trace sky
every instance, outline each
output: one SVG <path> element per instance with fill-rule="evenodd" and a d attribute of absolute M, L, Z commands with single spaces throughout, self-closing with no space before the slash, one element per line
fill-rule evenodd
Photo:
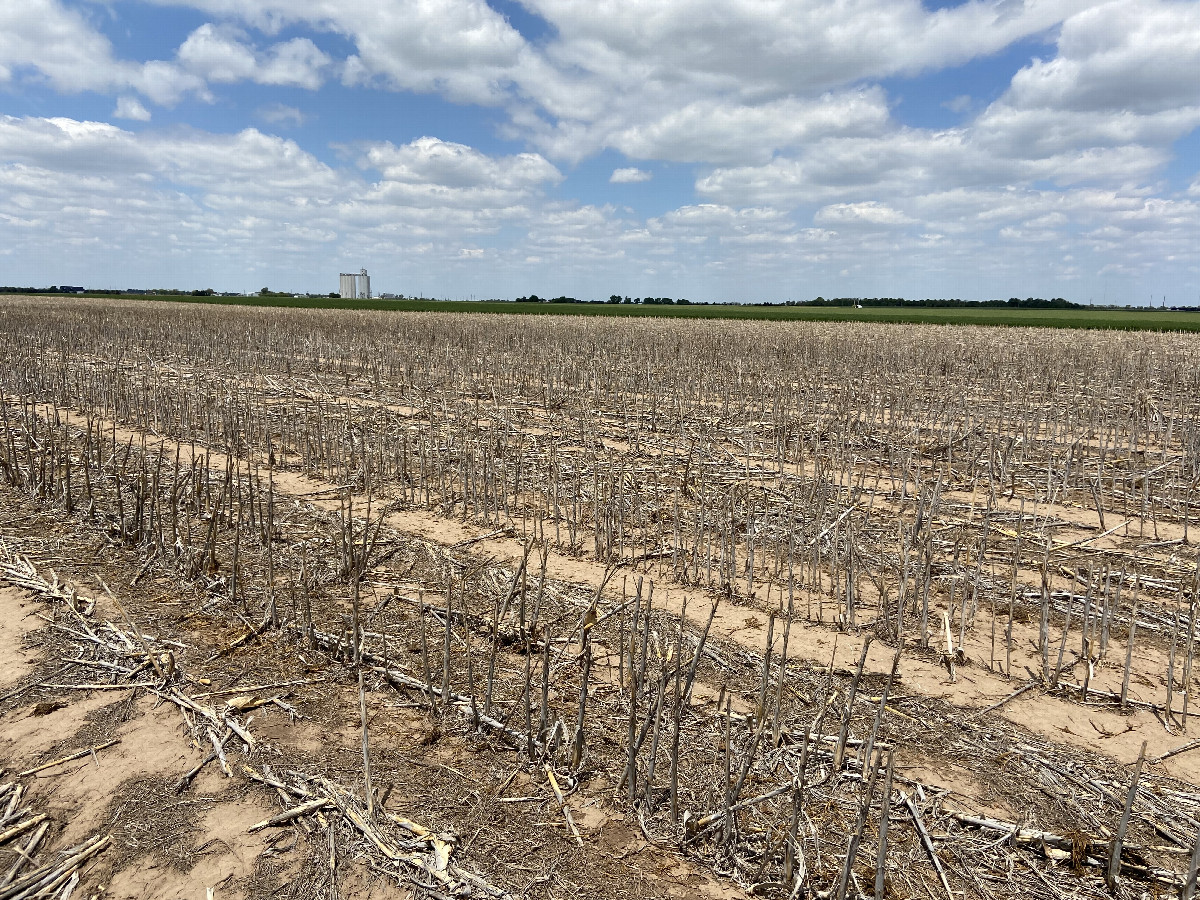
<path fill-rule="evenodd" d="M 1200 291 L 1200 0 L 969 0 L 346 0 L 0 0 L 0 284 L 334 292 L 339 271 L 370 270 L 374 291 L 462 299 L 510 298 L 531 293 L 599 300 L 612 294 L 748 302 L 855 296 L 988 298 L 1061 297 L 1083 303 L 1196 305 Z"/>

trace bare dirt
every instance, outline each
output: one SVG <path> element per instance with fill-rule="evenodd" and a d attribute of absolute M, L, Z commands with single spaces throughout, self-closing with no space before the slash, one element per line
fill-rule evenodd
<path fill-rule="evenodd" d="M 61 652 L 33 650 L 39 640 L 57 646 L 46 622 L 56 611 L 25 591 L 5 589 L 7 603 L 23 613 L 1 636 L 0 657 L 22 659 L 13 684 L 24 679 L 35 702 L 15 705 L 0 719 L 0 771 L 22 772 L 93 746 L 94 753 L 23 776 L 27 802 L 52 823 L 42 853 L 66 850 L 97 834 L 111 833 L 115 844 L 85 870 L 85 882 L 115 900 L 174 900 L 181 897 L 259 898 L 284 886 L 293 892 L 309 879 L 305 867 L 325 839 L 321 833 L 248 829 L 283 808 L 238 775 L 226 777 L 215 764 L 207 766 L 184 791 L 176 791 L 176 781 L 209 753 L 189 737 L 178 707 L 135 690 L 47 691 L 37 680 L 74 682 L 60 675 Z M 503 847 L 512 812 L 552 854 L 572 845 L 565 823 L 543 780 L 492 769 L 470 744 L 443 736 L 425 713 L 372 692 L 367 704 L 374 752 L 389 786 L 388 811 L 420 821 L 423 803 L 455 783 L 467 799 L 529 791 L 534 799 L 519 806 L 492 803 L 500 818 L 476 820 L 482 828 L 498 828 L 496 848 Z M 355 714 L 358 693 L 353 686 L 328 683 L 318 669 L 304 679 L 301 720 L 273 708 L 258 708 L 247 721 L 257 741 L 253 757 L 275 766 L 356 767 L 361 759 L 361 730 Z M 611 896 L 741 898 L 747 895 L 679 856 L 661 853 L 598 791 L 596 785 L 571 798 L 579 830 L 622 874 L 639 880 L 636 892 L 615 891 Z M 337 860 L 337 891 L 345 898 L 411 898 L 415 895 L 353 854 Z M 255 665 L 248 657 L 238 668 L 205 672 L 204 684 L 196 683 L 197 697 L 216 690 L 217 705 L 251 690 L 258 679 L 243 674 Z M 540 861 L 536 853 L 528 858 L 532 880 L 560 879 L 581 865 Z M 128 583 L 131 573 L 107 566 L 105 577 L 114 584 Z M 116 617 L 116 608 L 101 596 L 95 614 Z M 525 870 L 522 861 L 499 859 L 505 870 Z"/>
<path fill-rule="evenodd" d="M 1178 745 L 1178 737 L 1162 729 L 1153 713 L 1141 709 L 1123 713 L 1105 709 L 1082 709 L 1068 701 L 1034 692 L 1001 709 L 999 715 L 1050 738 L 1085 749 L 1095 748 L 1098 735 L 1105 752 L 1124 763 L 1134 763 L 1145 740 L 1151 757 L 1161 756 Z M 954 682 L 941 664 L 906 657 L 900 675 L 904 691 L 961 705 L 984 707 L 1003 699 L 1019 685 L 986 669 L 989 652 L 986 636 L 972 629 L 964 649 L 974 665 L 959 669 Z M 518 537 L 483 537 L 495 530 L 486 526 L 450 519 L 417 508 L 390 512 L 384 522 L 396 531 L 449 547 L 470 541 L 474 550 L 516 569 L 525 547 Z M 861 652 L 863 636 L 850 634 L 833 635 L 829 630 L 802 628 L 793 630 L 789 647 L 793 658 L 827 665 L 836 646 L 835 666 L 852 666 Z M 721 604 L 712 623 L 714 632 L 756 652 L 765 645 L 768 630 L 765 613 L 752 614 L 762 607 Z M 324 496 L 338 487 L 300 472 L 278 469 L 273 474 L 274 487 L 281 495 L 301 498 L 319 509 L 338 510 L 340 501 Z M 605 566 L 591 560 L 548 550 L 548 573 L 554 578 L 596 589 L 605 581 Z M 1143 646 L 1133 656 L 1140 676 L 1132 681 L 1130 697 L 1153 702 L 1161 698 L 1165 652 Z M 654 598 L 659 606 L 679 616 L 687 600 L 687 621 L 702 626 L 713 598 L 710 592 L 668 584 Z M 1094 511 L 1058 505 L 1042 505 L 1025 510 L 1034 516 L 1072 516 L 1082 534 L 1094 537 L 1099 523 Z M 1034 645 L 1035 627 L 1014 625 L 1014 671 L 1039 665 Z M 1200 755 L 1176 757 L 1163 763 L 1165 773 L 1200 784 Z M 1122 659 L 1112 656 L 1098 667 L 1094 688 L 1120 691 Z M 893 650 L 877 642 L 868 652 L 866 672 L 885 675 L 891 668 Z M 140 432 L 103 421 L 105 432 L 115 434 L 118 442 L 140 438 Z M 159 438 L 161 445 L 190 462 L 192 445 Z M 196 447 L 214 468 L 224 468 L 228 457 L 221 451 Z M 610 579 L 605 594 L 615 606 L 620 593 Z M 366 498 L 359 495 L 355 503 L 365 511 Z"/>
<path fill-rule="evenodd" d="M 22 643 L 23 636 L 33 626 L 25 620 L 33 613 L 32 603 L 17 590 L 0 584 L 0 647 L 4 648 L 0 656 L 0 693 L 19 683 L 32 667 L 30 655 Z"/>

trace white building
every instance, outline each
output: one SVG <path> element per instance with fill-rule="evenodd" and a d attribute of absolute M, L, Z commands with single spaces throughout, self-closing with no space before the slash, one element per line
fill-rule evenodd
<path fill-rule="evenodd" d="M 358 273 L 339 273 L 339 294 L 342 299 L 368 299 L 372 297 L 369 274 L 365 268 Z"/>

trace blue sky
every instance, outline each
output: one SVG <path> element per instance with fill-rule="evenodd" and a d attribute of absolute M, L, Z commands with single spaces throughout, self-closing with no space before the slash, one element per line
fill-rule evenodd
<path fill-rule="evenodd" d="M 1200 303 L 1200 3 L 1153 0 L 997 0 L 951 4 L 892 0 L 302 0 L 12 0 L 0 6 L 0 285 L 336 290 L 338 271 L 369 268 L 377 291 L 462 298 L 568 294 L 588 299 L 620 294 L 749 301 L 839 296 L 963 297 L 1060 296 L 1079 301 Z"/>

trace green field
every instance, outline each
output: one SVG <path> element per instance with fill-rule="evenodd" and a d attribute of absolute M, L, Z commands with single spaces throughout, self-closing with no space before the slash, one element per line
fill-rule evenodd
<path fill-rule="evenodd" d="M 525 314 L 546 315 L 579 315 L 796 321 L 860 321 L 894 323 L 972 324 L 978 325 L 1200 332 L 1200 313 L 1177 312 L 1146 309 L 1086 309 L 1046 310 L 1011 308 L 828 307 L 751 306 L 734 304 L 707 306 L 626 305 L 593 303 L 570 304 L 415 300 L 344 300 L 327 298 L 190 296 L 186 295 L 121 295 L 120 299 L 150 302 L 162 301 L 260 307 Z M 66 295 L 75 298 L 111 296 L 86 295 Z"/>

